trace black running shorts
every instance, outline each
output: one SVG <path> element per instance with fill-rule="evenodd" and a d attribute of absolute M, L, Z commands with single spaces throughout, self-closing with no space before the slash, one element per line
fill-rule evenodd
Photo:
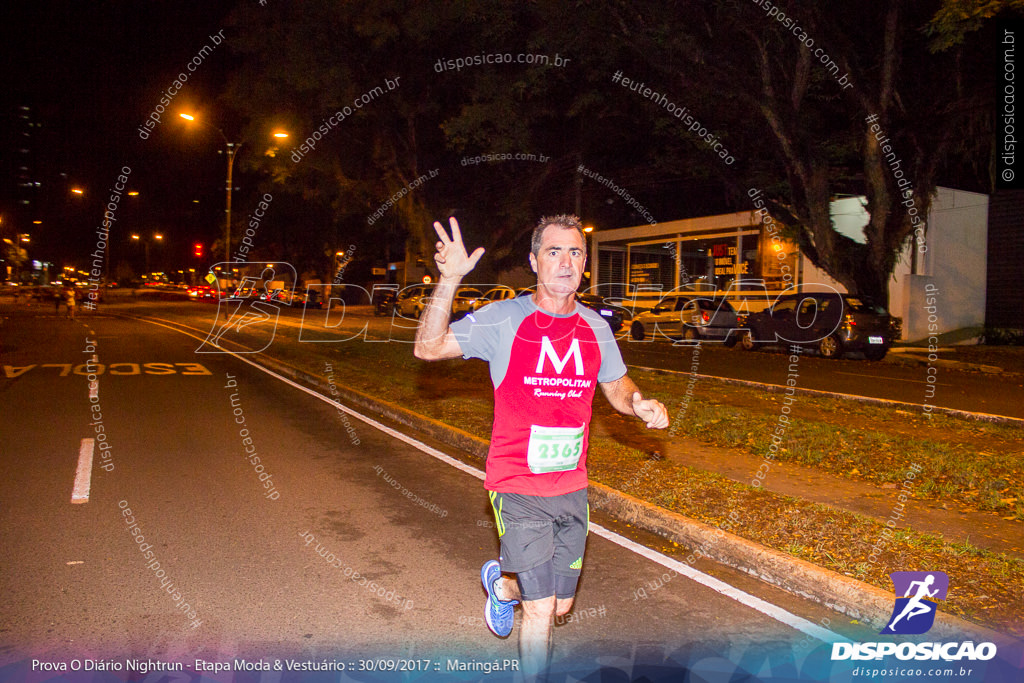
<path fill-rule="evenodd" d="M 573 585 L 580 574 L 589 524 L 589 509 L 587 501 L 587 488 L 572 493 L 550 497 L 489 491 L 489 495 L 501 544 L 500 562 L 502 571 L 517 574 L 527 572 L 550 561 L 553 575 L 573 580 Z M 537 599 L 532 596 L 524 595 L 524 599 Z M 548 595 L 556 594 L 553 586 Z M 561 587 L 566 581 L 555 581 Z"/>

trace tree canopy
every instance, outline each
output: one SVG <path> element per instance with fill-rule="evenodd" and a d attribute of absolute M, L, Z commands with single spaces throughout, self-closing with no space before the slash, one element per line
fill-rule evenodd
<path fill-rule="evenodd" d="M 251 3 L 234 14 L 238 63 L 226 101 L 250 121 L 252 135 L 275 124 L 290 130 L 289 145 L 253 164 L 271 184 L 321 208 L 330 225 L 302 226 L 303 239 L 322 250 L 350 240 L 398 254 L 402 243 L 429 260 L 433 219 L 459 214 L 469 241 L 488 247 L 494 268 L 521 262 L 531 224 L 540 214 L 579 210 L 584 218 L 609 228 L 752 208 L 746 190 L 763 189 L 774 212 L 811 260 L 852 291 L 885 300 L 890 272 L 919 224 L 912 214 L 926 217 L 937 182 L 989 191 L 995 79 L 977 76 L 992 67 L 991 18 L 1021 4 L 957 0 L 917 3 L 795 0 L 782 7 L 764 0 L 670 3 L 654 1 L 516 2 L 359 3 L 320 0 L 261 8 Z M 829 201 L 844 195 L 864 195 L 870 217 L 861 243 L 834 230 Z M 580 175 L 580 164 L 613 179 L 636 200 L 631 205 Z M 624 77 L 665 98 L 652 98 L 622 86 Z M 302 141 L 313 144 L 296 160 Z"/>

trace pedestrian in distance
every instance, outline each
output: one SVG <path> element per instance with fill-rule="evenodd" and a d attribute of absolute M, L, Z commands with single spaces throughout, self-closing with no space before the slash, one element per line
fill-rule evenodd
<path fill-rule="evenodd" d="M 73 287 L 68 287 L 65 293 L 65 301 L 67 308 L 67 312 L 66 317 L 71 320 L 75 320 L 76 295 Z"/>
<path fill-rule="evenodd" d="M 63 297 L 63 292 L 59 289 L 54 289 L 52 296 L 55 306 L 55 317 L 59 316 L 59 311 L 60 307 Z"/>
<path fill-rule="evenodd" d="M 629 376 L 610 326 L 601 316 L 576 302 L 576 294 L 586 263 L 586 243 L 582 225 L 576 216 L 562 215 L 542 218 L 533 231 L 529 262 L 538 279 L 535 294 L 491 303 L 451 324 L 450 319 L 454 293 L 485 253 L 482 247 L 467 255 L 457 220 L 450 217 L 451 236 L 440 222 L 433 223 L 439 239 L 435 259 L 440 277 L 419 322 L 413 353 L 422 360 L 476 358 L 488 361 L 494 390 L 495 415 L 484 483 L 492 506 L 500 542 L 500 558 L 484 563 L 480 576 L 487 595 L 484 618 L 489 629 L 501 638 L 509 635 L 514 625 L 514 607 L 520 603 L 523 613 L 519 635 L 520 660 L 527 679 L 538 678 L 550 663 L 553 619 L 571 611 L 582 566 L 589 521 L 587 497 L 587 449 L 593 398 L 598 386 L 616 411 L 639 418 L 648 428 L 665 429 L 669 423 L 666 407 L 657 400 L 645 399 Z"/>

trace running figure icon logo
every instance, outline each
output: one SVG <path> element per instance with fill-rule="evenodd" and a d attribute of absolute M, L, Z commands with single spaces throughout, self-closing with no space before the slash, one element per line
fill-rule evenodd
<path fill-rule="evenodd" d="M 893 613 L 889 623 L 880 633 L 885 634 L 922 634 L 928 631 L 933 625 L 937 608 L 937 602 L 946 598 L 949 582 L 948 575 L 940 571 L 923 572 L 917 571 L 904 571 L 890 573 L 894 586 L 896 597 Z"/>
<path fill-rule="evenodd" d="M 221 345 L 225 342 L 235 342 L 229 346 L 232 353 L 258 353 L 269 347 L 275 336 L 280 319 L 281 307 L 290 305 L 294 298 L 294 288 L 298 279 L 294 266 L 284 262 L 223 262 L 211 267 L 207 280 L 218 287 L 218 305 L 217 316 L 207 337 L 195 353 L 228 353 L 229 349 Z M 221 273 L 221 278 L 213 274 L 215 269 Z"/>

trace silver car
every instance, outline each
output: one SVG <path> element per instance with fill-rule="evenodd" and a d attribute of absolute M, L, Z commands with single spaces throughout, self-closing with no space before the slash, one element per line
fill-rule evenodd
<path fill-rule="evenodd" d="M 500 286 L 490 289 L 484 293 L 482 297 L 477 300 L 473 310 L 475 310 L 487 304 L 492 302 L 515 298 L 516 294 L 515 290 L 510 287 L 504 286 Z"/>
<path fill-rule="evenodd" d="M 452 319 L 456 320 L 473 311 L 478 307 L 478 303 L 483 297 L 482 293 L 478 288 L 467 286 L 460 286 L 456 291 L 453 301 L 452 308 Z"/>
<path fill-rule="evenodd" d="M 437 285 L 432 284 L 419 284 L 410 286 L 400 291 L 394 303 L 393 308 L 394 312 L 400 316 L 407 317 L 419 318 L 427 302 L 426 300 Z"/>
<path fill-rule="evenodd" d="M 738 341 L 740 330 L 736 312 L 728 301 L 722 298 L 678 295 L 666 297 L 652 310 L 643 312 L 634 317 L 630 329 L 631 337 L 639 342 L 649 337 L 655 339 L 660 335 L 666 338 L 693 341 L 708 341 L 721 342 L 730 348 Z"/>

